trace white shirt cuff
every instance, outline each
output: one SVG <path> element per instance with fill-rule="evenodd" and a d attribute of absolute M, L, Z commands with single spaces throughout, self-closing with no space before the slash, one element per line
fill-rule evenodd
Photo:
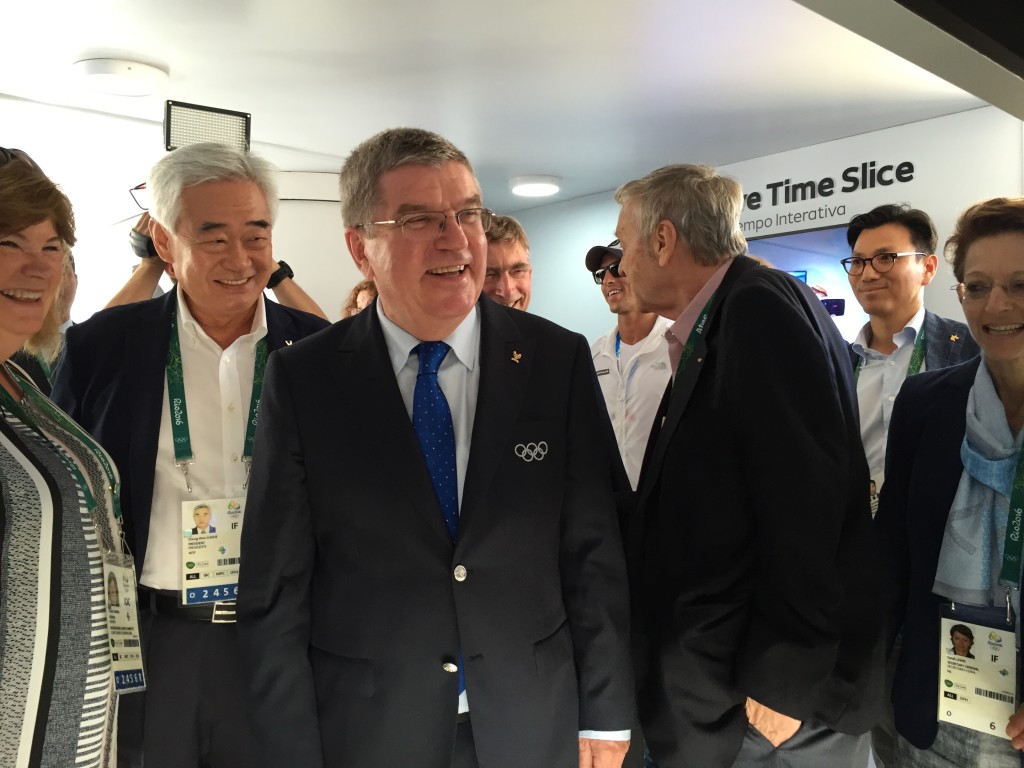
<path fill-rule="evenodd" d="M 631 730 L 613 731 L 609 732 L 605 731 L 583 730 L 579 732 L 579 738 L 586 738 L 604 740 L 628 741 L 631 737 Z"/>

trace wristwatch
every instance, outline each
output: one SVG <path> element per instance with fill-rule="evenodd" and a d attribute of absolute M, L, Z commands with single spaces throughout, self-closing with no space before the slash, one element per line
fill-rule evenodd
<path fill-rule="evenodd" d="M 290 266 L 285 261 L 278 261 L 279 267 L 270 277 L 266 288 L 273 290 L 285 279 L 294 277 L 294 273 Z"/>
<path fill-rule="evenodd" d="M 137 257 L 144 259 L 158 257 L 152 238 L 148 235 L 140 233 L 133 229 L 129 230 L 129 241 L 133 251 Z"/>

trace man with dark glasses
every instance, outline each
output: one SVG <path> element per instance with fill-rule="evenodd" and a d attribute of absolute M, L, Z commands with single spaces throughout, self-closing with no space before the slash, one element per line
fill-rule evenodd
<path fill-rule="evenodd" d="M 654 419 L 671 373 L 668 360 L 668 347 L 664 333 L 670 322 L 656 313 L 642 312 L 625 276 L 619 274 L 618 266 L 622 253 L 617 240 L 606 246 L 595 246 L 588 251 L 585 262 L 611 311 L 617 318 L 616 327 L 591 345 L 594 365 L 612 423 L 618 448 L 632 488 L 636 489 L 644 454 Z"/>

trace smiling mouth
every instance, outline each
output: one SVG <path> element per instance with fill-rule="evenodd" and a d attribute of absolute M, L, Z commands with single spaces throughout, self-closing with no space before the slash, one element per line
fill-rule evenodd
<path fill-rule="evenodd" d="M 985 327 L 986 332 L 993 335 L 1010 335 L 1024 330 L 1024 324 L 1017 324 L 1015 325 L 994 326 L 990 325 Z"/>
<path fill-rule="evenodd" d="M 616 295 L 622 293 L 622 289 L 610 289 L 606 295 L 610 298 L 611 296 Z"/>
<path fill-rule="evenodd" d="M 33 291 L 14 289 L 0 291 L 0 294 L 10 299 L 21 302 L 28 303 L 36 302 L 42 298 L 44 292 L 38 291 Z"/>
<path fill-rule="evenodd" d="M 448 266 L 427 270 L 427 274 L 441 276 L 455 274 L 461 274 L 465 269 L 467 265 L 456 265 L 454 266 Z"/>
<path fill-rule="evenodd" d="M 238 286 L 246 284 L 251 278 L 247 278 L 235 279 L 236 280 L 226 279 L 220 279 L 216 281 L 221 284 L 229 286 Z"/>

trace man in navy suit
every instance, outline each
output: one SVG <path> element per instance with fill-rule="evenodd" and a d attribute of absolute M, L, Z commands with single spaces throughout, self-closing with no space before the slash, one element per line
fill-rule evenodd
<path fill-rule="evenodd" d="M 618 768 L 626 751 L 633 712 L 625 570 L 611 482 L 617 460 L 584 338 L 534 316 L 480 298 L 486 267 L 486 232 L 492 219 L 466 156 L 441 136 L 417 129 L 393 129 L 372 137 L 352 151 L 340 174 L 346 242 L 358 268 L 380 291 L 374 306 L 275 356 L 268 365 L 242 551 L 244 561 L 261 567 L 243 569 L 238 606 L 260 766 L 364 768 L 382 766 L 518 768 L 568 766 Z"/>
<path fill-rule="evenodd" d="M 263 160 L 219 144 L 198 144 L 176 150 L 157 163 L 150 175 L 152 234 L 156 249 L 177 280 L 177 289 L 159 298 L 109 309 L 70 329 L 53 386 L 53 399 L 92 434 L 112 456 L 121 474 L 124 528 L 139 574 L 140 619 L 148 692 L 121 697 L 119 731 L 119 764 L 163 768 L 243 768 L 256 762 L 243 706 L 244 686 L 239 664 L 233 600 L 183 605 L 189 570 L 183 523 L 195 522 L 194 533 L 207 524 L 192 516 L 196 508 L 224 498 L 235 501 L 226 514 L 240 524 L 250 456 L 248 425 L 258 414 L 262 362 L 268 353 L 327 326 L 324 320 L 265 300 L 262 294 L 274 270 L 271 241 L 277 198 L 272 168 Z M 194 665 L 195 653 L 218 660 L 215 665 Z M 183 438 L 190 442 L 189 456 L 178 455 Z M 206 591 L 223 597 L 223 589 Z"/>
<path fill-rule="evenodd" d="M 652 762 L 661 768 L 728 768 L 732 766 L 838 766 L 860 768 L 867 764 L 867 731 L 875 721 L 881 693 L 882 635 L 876 567 L 871 547 L 867 468 L 858 430 L 852 377 L 845 342 L 811 289 L 785 272 L 764 267 L 744 255 L 747 247 L 739 226 L 743 198 L 739 184 L 704 165 L 672 165 L 622 186 L 615 197 L 622 204 L 616 232 L 623 250 L 618 272 L 627 277 L 642 311 L 655 311 L 674 322 L 667 331 L 674 376 L 641 471 L 637 511 L 630 522 L 627 551 L 631 572 L 640 720 Z"/>

